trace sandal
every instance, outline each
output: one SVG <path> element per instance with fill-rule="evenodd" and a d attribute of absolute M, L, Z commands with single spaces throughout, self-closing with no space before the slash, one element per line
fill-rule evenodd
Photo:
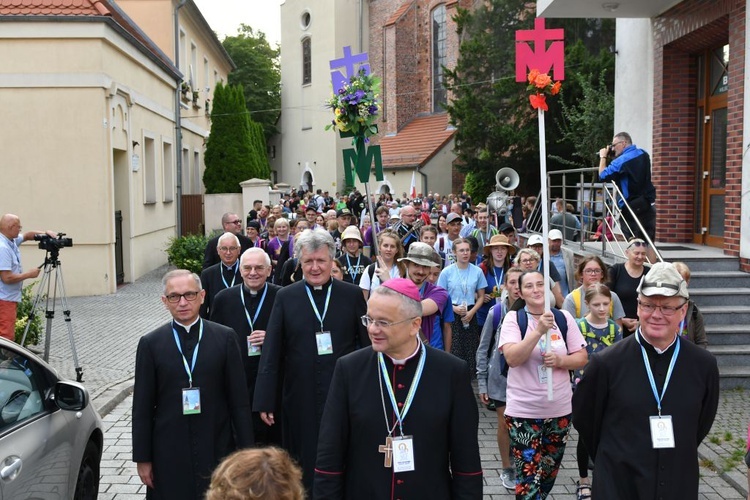
<path fill-rule="evenodd" d="M 576 492 L 577 496 L 577 500 L 587 500 L 591 499 L 591 484 L 582 484 L 577 480 L 577 490 Z"/>

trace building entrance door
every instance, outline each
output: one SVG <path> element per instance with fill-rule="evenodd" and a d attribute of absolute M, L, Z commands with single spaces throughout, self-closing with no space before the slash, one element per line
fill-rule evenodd
<path fill-rule="evenodd" d="M 725 201 L 727 142 L 727 101 L 729 46 L 724 45 L 698 55 L 696 63 L 698 71 L 696 114 L 696 144 L 694 242 L 722 248 L 725 228 Z"/>

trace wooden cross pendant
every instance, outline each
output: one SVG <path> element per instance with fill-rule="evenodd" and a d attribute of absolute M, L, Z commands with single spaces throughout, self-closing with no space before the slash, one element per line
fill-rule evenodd
<path fill-rule="evenodd" d="M 384 467 L 392 467 L 392 437 L 388 436 L 386 438 L 385 445 L 379 445 L 378 450 L 380 453 L 384 453 Z"/>

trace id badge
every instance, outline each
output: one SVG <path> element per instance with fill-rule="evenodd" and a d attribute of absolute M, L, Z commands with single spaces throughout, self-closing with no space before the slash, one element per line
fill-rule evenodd
<path fill-rule="evenodd" d="M 663 416 L 649 416 L 652 444 L 654 449 L 667 448 L 675 448 L 675 443 L 673 431 L 672 418 L 668 414 Z"/>
<path fill-rule="evenodd" d="M 547 367 L 542 364 L 543 365 L 538 365 L 537 370 L 538 368 L 538 376 L 540 384 L 545 384 L 547 383 L 547 379 L 548 373 Z"/>
<path fill-rule="evenodd" d="M 247 350 L 248 356 L 257 356 L 261 355 L 261 348 L 260 346 L 256 346 L 251 344 L 250 336 L 248 336 L 247 339 Z"/>
<path fill-rule="evenodd" d="M 195 414 L 201 414 L 200 391 L 198 387 L 193 387 L 191 388 L 187 388 L 182 390 L 182 399 L 183 413 L 184 415 Z"/>
<path fill-rule="evenodd" d="M 322 331 L 317 333 L 316 334 L 316 340 L 318 355 L 328 355 L 333 354 L 333 351 L 331 335 L 329 331 Z"/>
<path fill-rule="evenodd" d="M 413 471 L 415 470 L 414 457 L 413 440 L 413 436 L 403 436 L 401 437 L 395 437 L 392 439 L 393 457 L 393 467 L 394 473 Z"/>

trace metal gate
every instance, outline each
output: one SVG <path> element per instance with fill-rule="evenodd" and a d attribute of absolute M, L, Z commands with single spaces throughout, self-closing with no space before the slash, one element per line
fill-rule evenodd
<path fill-rule="evenodd" d="M 115 212 L 115 234 L 116 238 L 115 245 L 116 285 L 120 285 L 124 283 L 124 265 L 123 252 L 122 229 L 123 218 L 122 211 L 119 210 Z"/>

